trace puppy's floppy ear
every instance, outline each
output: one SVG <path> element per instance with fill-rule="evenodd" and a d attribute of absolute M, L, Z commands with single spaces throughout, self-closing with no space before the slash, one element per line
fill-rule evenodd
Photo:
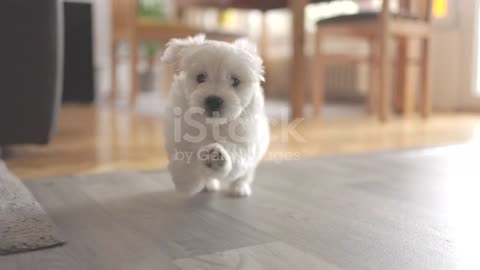
<path fill-rule="evenodd" d="M 176 63 L 180 61 L 184 54 L 187 49 L 193 46 L 203 44 L 205 41 L 205 34 L 199 34 L 193 37 L 188 37 L 184 39 L 172 39 L 167 43 L 165 52 L 161 58 L 162 62 L 170 64 Z"/>
<path fill-rule="evenodd" d="M 234 46 L 245 50 L 254 55 L 257 55 L 257 49 L 256 45 L 246 38 L 242 38 L 235 40 L 233 43 Z"/>
<path fill-rule="evenodd" d="M 248 52 L 251 56 L 253 60 L 255 73 L 257 74 L 260 81 L 263 82 L 265 81 L 264 73 L 264 69 L 263 62 L 259 54 L 258 54 L 256 45 L 247 39 L 245 38 L 240 38 L 233 42 L 233 45 L 238 48 L 242 49 Z"/>

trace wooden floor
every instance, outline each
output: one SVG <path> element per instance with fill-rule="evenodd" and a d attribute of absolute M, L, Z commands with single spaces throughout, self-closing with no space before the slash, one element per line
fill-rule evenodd
<path fill-rule="evenodd" d="M 35 178 L 65 175 L 79 175 L 124 170 L 145 170 L 163 168 L 167 165 L 166 153 L 163 145 L 162 124 L 159 118 L 142 116 L 125 110 L 112 109 L 108 107 L 70 105 L 62 107 L 59 128 L 52 143 L 47 146 L 28 146 L 16 147 L 9 150 L 7 163 L 13 172 L 21 178 Z M 284 133 L 285 125 L 275 123 L 272 128 L 272 143 L 266 159 L 294 159 L 329 154 L 366 152 L 408 148 L 466 142 L 480 139 L 480 114 L 439 114 L 427 121 L 417 118 L 402 120 L 396 119 L 386 124 L 382 124 L 373 119 L 363 117 L 344 119 L 313 119 L 303 121 L 296 130 L 304 138 L 304 142 L 295 139 L 293 135 Z"/>
<path fill-rule="evenodd" d="M 228 197 L 223 193 L 202 193 L 189 198 L 175 192 L 167 172 L 132 172 L 42 179 L 25 182 L 65 237 L 67 244 L 62 247 L 0 257 L 0 270 L 36 269 L 41 270 L 131 270 L 135 269 L 190 270 L 311 270 L 369 270 L 373 269 L 404 270 L 427 270 L 480 269 L 478 254 L 480 247 L 480 186 L 478 177 L 479 143 L 408 152 L 396 152 L 328 157 L 286 162 L 264 162 L 257 171 L 252 197 L 241 199 Z"/>

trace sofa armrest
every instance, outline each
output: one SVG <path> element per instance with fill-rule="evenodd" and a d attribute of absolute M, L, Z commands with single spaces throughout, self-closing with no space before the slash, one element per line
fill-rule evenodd
<path fill-rule="evenodd" d="M 62 1 L 52 0 L 1 0 L 0 5 L 0 31 L 2 38 L 0 45 L 0 145 L 21 144 L 27 143 L 44 144 L 49 141 L 55 129 L 56 121 L 61 99 L 63 59 L 63 32 Z"/>

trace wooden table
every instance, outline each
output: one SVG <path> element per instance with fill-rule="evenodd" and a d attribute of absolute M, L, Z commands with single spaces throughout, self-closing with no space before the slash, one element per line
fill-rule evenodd
<path fill-rule="evenodd" d="M 289 7 L 292 14 L 292 29 L 293 27 L 292 42 L 293 54 L 291 68 L 291 83 L 289 91 L 291 114 L 291 118 L 300 118 L 304 117 L 304 110 L 306 91 L 306 77 L 305 66 L 306 64 L 304 52 L 305 37 L 304 24 L 304 14 L 305 6 L 310 2 L 329 2 L 329 0 L 177 0 L 177 5 L 180 10 L 193 6 L 201 6 L 223 8 L 257 9 L 263 11 Z"/>

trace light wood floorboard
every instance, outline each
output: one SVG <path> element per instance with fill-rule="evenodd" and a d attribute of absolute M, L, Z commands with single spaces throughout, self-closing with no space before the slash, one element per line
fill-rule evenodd
<path fill-rule="evenodd" d="M 318 258 L 304 252 L 286 244 L 281 242 L 275 242 L 267 244 L 226 251 L 226 252 L 204 255 L 193 258 L 182 259 L 174 262 L 182 270 L 198 270 L 202 269 L 215 270 L 229 270 L 237 269 L 260 270 L 270 269 L 281 270 L 304 269 L 340 270 L 335 266 L 327 263 Z"/>
<path fill-rule="evenodd" d="M 258 170 L 251 198 L 234 199 L 223 193 L 202 193 L 192 197 L 186 197 L 174 191 L 166 171 L 135 172 L 39 179 L 25 182 L 67 239 L 67 245 L 58 248 L 0 257 L 0 270 L 37 269 L 43 270 L 76 269 L 103 270 L 158 269 L 204 270 L 217 269 L 348 269 L 363 270 L 378 269 L 401 270 L 432 269 L 479 269 L 478 252 L 480 246 L 478 164 L 480 157 L 480 143 L 411 151 L 327 157 L 287 162 L 264 162 Z"/>
<path fill-rule="evenodd" d="M 163 143 L 163 130 L 160 118 L 143 116 L 126 109 L 115 109 L 103 106 L 66 105 L 61 109 L 59 128 L 51 144 L 47 146 L 18 146 L 10 149 L 7 162 L 11 170 L 22 179 L 68 175 L 81 175 L 115 171 L 130 171 L 166 168 L 167 158 Z M 340 119 L 308 119 L 299 124 L 297 130 L 306 142 L 296 141 L 291 134 L 284 139 L 285 125 L 277 123 L 272 126 L 272 143 L 265 159 L 270 160 L 296 159 L 321 155 L 365 152 L 401 149 L 458 143 L 480 140 L 480 114 L 438 114 L 426 121 L 418 117 L 413 117 L 406 119 L 393 119 L 385 125 L 371 118 L 363 117 Z"/>

